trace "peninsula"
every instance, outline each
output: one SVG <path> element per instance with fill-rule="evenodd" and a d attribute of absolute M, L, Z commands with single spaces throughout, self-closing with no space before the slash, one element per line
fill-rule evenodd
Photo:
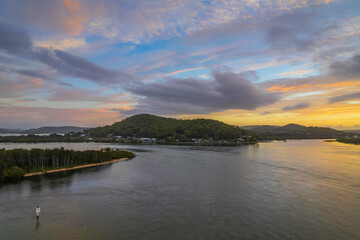
<path fill-rule="evenodd" d="M 131 152 L 114 149 L 91 150 L 81 151 L 67 150 L 63 148 L 56 148 L 54 149 L 33 149 L 29 150 L 21 149 L 14 149 L 10 150 L 0 149 L 0 178 L 2 181 L 6 181 L 14 179 L 18 179 L 29 176 L 51 173 L 55 172 L 71 170 L 102 165 L 111 163 L 130 159 L 135 157 L 135 154 Z"/>

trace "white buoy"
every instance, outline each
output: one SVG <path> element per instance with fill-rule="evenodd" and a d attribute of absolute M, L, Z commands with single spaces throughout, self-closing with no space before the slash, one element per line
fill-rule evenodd
<path fill-rule="evenodd" d="M 39 206 L 40 205 L 37 205 L 36 210 L 37 221 L 39 218 L 40 212 L 41 210 Z"/>

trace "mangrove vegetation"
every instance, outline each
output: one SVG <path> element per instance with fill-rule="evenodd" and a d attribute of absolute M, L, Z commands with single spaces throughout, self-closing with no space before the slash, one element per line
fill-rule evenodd
<path fill-rule="evenodd" d="M 360 138 L 338 138 L 336 141 L 343 143 L 352 144 L 360 144 Z"/>
<path fill-rule="evenodd" d="M 131 158 L 135 157 L 135 154 L 131 152 L 114 149 L 91 150 L 81 151 L 68 150 L 63 148 L 47 149 L 34 149 L 29 150 L 23 149 L 11 149 L 13 150 L 0 149 L 0 177 L 3 181 L 22 178 L 26 173 L 41 172 L 56 169 L 65 168 L 69 168 L 82 165 L 104 162 L 122 158 Z"/>

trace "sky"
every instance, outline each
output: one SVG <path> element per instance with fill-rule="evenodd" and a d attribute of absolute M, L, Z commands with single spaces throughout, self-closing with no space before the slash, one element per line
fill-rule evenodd
<path fill-rule="evenodd" d="M 220 0 L 216 1 L 206 0 L 85 0 L 0 0 L 0 128 L 26 128 L 67 125 L 93 127 L 111 124 L 136 114 L 146 113 L 182 119 L 205 118 L 214 119 L 235 125 L 282 125 L 293 123 L 309 126 L 333 127 L 339 129 L 360 129 L 360 0 Z"/>

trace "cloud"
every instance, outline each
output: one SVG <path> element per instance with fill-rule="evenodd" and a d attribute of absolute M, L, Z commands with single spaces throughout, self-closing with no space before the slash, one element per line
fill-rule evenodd
<path fill-rule="evenodd" d="M 119 42 L 132 42 L 137 44 L 159 39 L 167 39 L 195 34 L 195 38 L 208 37 L 216 36 L 216 32 L 223 30 L 230 35 L 236 34 L 246 29 L 252 28 L 258 21 L 261 18 L 268 20 L 268 17 L 274 15 L 294 9 L 325 3 L 331 1 L 304 1 L 300 0 L 286 1 L 271 1 L 267 0 L 253 1 L 205 1 L 175 0 L 171 1 L 161 0 L 149 1 L 134 0 L 130 1 L 117 1 L 117 4 L 108 4 L 103 17 L 91 20 L 88 26 L 87 31 L 102 38 L 115 39 Z M 250 18 L 254 23 L 248 22 Z"/>
<path fill-rule="evenodd" d="M 36 41 L 35 44 L 36 46 L 41 47 L 49 48 L 53 48 L 61 50 L 69 49 L 74 48 L 84 48 L 86 45 L 87 44 L 85 38 L 51 38 L 51 39 Z"/>
<path fill-rule="evenodd" d="M 286 111 L 297 110 L 307 108 L 311 106 L 311 104 L 309 103 L 303 102 L 305 103 L 301 103 L 295 104 L 297 105 L 283 107 L 283 109 L 281 110 Z"/>
<path fill-rule="evenodd" d="M 8 53 L 12 54 L 21 55 L 27 54 L 31 51 L 32 47 L 32 42 L 30 36 L 20 28 L 19 27 L 8 24 L 0 23 L 0 48 Z"/>
<path fill-rule="evenodd" d="M 67 11 L 67 16 L 62 19 L 61 24 L 62 28 L 71 36 L 78 35 L 82 33 L 84 28 L 83 24 L 87 21 L 88 18 L 82 10 L 83 7 L 81 3 L 77 1 L 67 0 L 63 0 L 62 3 L 65 7 Z"/>
<path fill-rule="evenodd" d="M 360 77 L 360 54 L 356 54 L 351 57 L 344 60 L 331 63 L 327 66 L 322 74 L 315 76 L 310 76 L 302 78 L 283 78 L 270 80 L 262 82 L 260 85 L 266 88 L 271 91 L 278 92 L 282 92 L 300 90 L 305 88 L 307 89 L 316 88 L 317 91 L 319 87 L 327 87 L 332 84 L 335 87 L 342 82 L 343 82 L 345 86 L 351 84 L 345 84 L 345 81 L 353 82 L 355 86 L 357 81 L 358 81 Z"/>
<path fill-rule="evenodd" d="M 38 47 L 33 47 L 33 46 L 30 36 L 19 28 L 11 25 L 0 23 L 0 49 L 16 56 L 23 57 L 30 61 L 33 60 L 44 64 L 54 69 L 59 73 L 63 75 L 86 79 L 98 83 L 108 83 L 113 84 L 131 81 L 135 79 L 130 75 L 120 71 L 105 68 L 91 62 L 84 58 L 63 51 L 50 48 Z M 29 75 L 39 74 L 29 70 L 22 70 L 17 72 L 28 76 Z M 44 79 L 50 80 L 46 76 Z"/>
<path fill-rule="evenodd" d="M 48 96 L 47 95 L 46 100 L 51 101 L 64 101 L 81 102 L 85 101 L 86 102 L 96 102 L 104 104 L 111 103 L 128 103 L 128 102 L 118 99 L 124 96 L 120 94 L 109 94 L 101 95 L 101 93 L 105 92 L 105 90 L 101 91 L 97 90 L 92 90 L 76 88 L 69 89 L 63 88 L 60 89 L 57 89 Z"/>
<path fill-rule="evenodd" d="M 126 114 L 135 114 L 144 112 L 158 114 L 176 115 L 177 114 L 203 114 L 224 111 L 228 109 L 240 109 L 253 110 L 259 107 L 269 105 L 279 101 L 281 95 L 269 92 L 255 85 L 250 81 L 257 77 L 255 73 L 250 71 L 237 74 L 230 72 L 225 72 L 213 71 L 213 80 L 202 80 L 193 78 L 183 79 L 170 79 L 166 82 L 162 82 L 146 84 L 142 84 L 134 88 L 129 88 L 128 90 L 139 97 L 139 103 L 134 109 L 122 111 Z"/>
<path fill-rule="evenodd" d="M 339 37 L 335 36 L 341 30 L 336 21 L 326 18 L 323 11 L 318 9 L 302 8 L 308 5 L 321 4 L 321 1 L 304 3 L 292 0 L 291 4 L 283 3 L 283 6 L 292 6 L 282 8 L 280 2 L 272 3 L 264 1 L 261 6 L 262 12 L 254 11 L 244 19 L 241 12 L 237 15 L 206 26 L 193 32 L 186 33 L 184 39 L 182 35 L 176 40 L 175 46 L 171 45 L 166 41 L 166 51 L 171 53 L 160 59 L 154 59 L 157 53 L 165 51 L 156 49 L 140 54 L 145 57 L 136 62 L 136 73 L 143 72 L 144 75 L 153 75 L 151 77 L 157 79 L 164 77 L 165 73 L 177 73 L 183 69 L 195 69 L 214 68 L 220 65 L 229 65 L 242 71 L 249 70 L 256 70 L 243 65 L 253 65 L 248 62 L 253 61 L 258 63 L 268 59 L 273 59 L 272 62 L 279 65 L 303 63 L 310 59 L 321 50 L 329 50 L 340 44 Z M 288 75 L 295 77 L 305 72 L 293 72 L 287 71 Z M 275 11 L 265 11 L 267 5 Z M 264 64 L 260 63 L 258 68 L 267 68 Z M 157 69 L 148 73 L 147 70 L 155 68 Z M 346 45 L 343 38 L 340 45 Z M 161 32 L 155 37 L 162 37 Z M 250 3 L 237 4 L 243 6 Z M 181 49 L 177 46 L 182 42 Z M 149 64 L 155 67 L 149 69 Z M 224 39 L 227 44 L 222 44 Z M 141 67 L 143 62 L 145 66 Z M 201 23 L 206 22 L 204 19 Z"/>
<path fill-rule="evenodd" d="M 28 28 L 36 28 L 48 32 L 52 32 L 57 34 L 64 33 L 70 36 L 74 36 L 83 33 L 84 29 L 89 18 L 90 13 L 93 18 L 96 18 L 97 14 L 97 8 L 99 4 L 93 6 L 88 4 L 90 8 L 85 8 L 83 4 L 79 1 L 69 0 L 58 0 L 54 1 L 42 0 L 33 0 L 31 1 L 23 0 L 17 1 L 5 1 L 1 3 L 0 15 L 5 19 L 9 21 Z"/>
<path fill-rule="evenodd" d="M 14 102 L 33 102 L 37 100 L 35 99 L 33 99 L 27 98 L 25 99 L 18 99 Z"/>
<path fill-rule="evenodd" d="M 0 104 L 0 126 L 7 128 L 29 128 L 45 126 L 49 126 L 49 122 L 53 126 L 93 126 L 93 127 L 112 123 L 118 119 L 118 113 L 104 109 L 93 109 L 71 108 L 62 108 L 40 107 L 2 106 Z"/>
<path fill-rule="evenodd" d="M 51 80 L 53 81 L 54 79 L 38 72 L 38 71 L 23 69 L 19 69 L 21 70 L 15 70 L 13 71 L 19 74 L 31 77 L 35 77 L 40 78 L 47 80 Z"/>
<path fill-rule="evenodd" d="M 35 88 L 38 89 L 44 89 L 43 83 L 42 83 L 41 79 L 36 78 L 22 79 L 13 80 L 7 79 L 4 75 L 0 75 L 0 97 L 3 98 L 11 98 L 22 97 L 27 94 L 33 94 Z"/>
<path fill-rule="evenodd" d="M 28 69 L 13 69 L 10 67 L 4 67 L 0 65 L 0 72 L 3 72 L 9 75 L 11 75 L 14 73 L 19 74 L 16 76 L 16 80 L 12 80 L 14 81 L 18 80 L 19 81 L 25 81 L 26 79 L 21 79 L 25 76 L 27 78 L 27 82 L 29 79 L 33 79 L 46 80 L 49 82 L 56 83 L 60 85 L 71 87 L 73 87 L 73 85 L 62 81 L 50 76 L 49 75 L 46 71 L 41 70 L 37 69 L 32 70 Z M 4 75 L 3 74 L 3 79 L 9 78 L 8 76 Z"/>
<path fill-rule="evenodd" d="M 101 83 L 117 83 L 123 81 L 128 81 L 132 79 L 131 75 L 117 71 L 105 68 L 91 62 L 81 57 L 73 55 L 64 51 L 45 48 L 38 48 L 34 53 L 34 58 L 40 62 L 56 70 L 60 73 L 69 76 L 90 80 L 94 82 Z"/>
<path fill-rule="evenodd" d="M 339 61 L 335 62 L 330 65 L 329 74 L 336 76 L 350 78 L 359 78 L 360 76 L 360 54 L 357 54 L 352 57 L 343 61 Z"/>
<path fill-rule="evenodd" d="M 302 32 L 311 30 L 311 21 L 314 17 L 313 13 L 299 13 L 293 13 L 285 14 L 281 16 L 276 18 L 271 22 L 272 26 L 270 26 L 267 32 L 266 40 L 275 48 L 289 48 L 305 49 L 305 50 L 315 43 L 312 39 L 308 38 L 298 38 L 298 31 Z"/>
<path fill-rule="evenodd" d="M 16 69 L 18 70 L 13 70 L 13 72 L 20 74 L 24 76 L 30 77 L 44 79 L 42 80 L 47 80 L 58 83 L 60 85 L 72 87 L 73 85 L 62 81 L 54 78 L 52 77 L 50 77 L 45 74 L 41 73 L 41 70 L 36 70 L 20 69 Z"/>
<path fill-rule="evenodd" d="M 304 51 L 308 51 L 312 49 L 318 45 L 323 43 L 319 40 L 326 34 L 333 30 L 337 29 L 337 26 L 329 24 L 325 25 L 319 25 L 319 16 L 315 12 L 295 11 L 293 12 L 287 13 L 273 19 L 269 24 L 266 37 L 267 42 L 275 49 L 282 49 L 286 51 L 293 50 Z"/>
<path fill-rule="evenodd" d="M 291 71 L 287 71 L 275 74 L 272 75 L 276 76 L 298 76 L 305 75 L 309 73 L 311 73 L 315 71 L 315 69 L 300 69 L 302 70 Z"/>
<path fill-rule="evenodd" d="M 329 103 L 334 103 L 343 101 L 356 99 L 360 99 L 360 92 L 356 93 L 354 93 L 342 95 L 329 98 Z"/>

